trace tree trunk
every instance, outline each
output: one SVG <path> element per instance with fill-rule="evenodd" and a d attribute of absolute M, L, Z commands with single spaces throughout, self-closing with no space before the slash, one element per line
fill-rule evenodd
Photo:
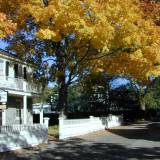
<path fill-rule="evenodd" d="M 63 117 L 67 116 L 68 100 L 68 84 L 66 82 L 66 58 L 65 54 L 62 50 L 61 45 L 60 43 L 57 43 L 56 50 L 57 66 L 57 71 L 58 87 L 58 106 L 60 113 L 60 117 L 62 117 L 63 115 Z"/>
<path fill-rule="evenodd" d="M 64 117 L 64 119 L 67 115 L 68 110 L 67 112 L 68 106 L 68 86 L 65 82 L 65 78 L 63 79 L 59 79 L 58 92 L 58 96 L 59 94 L 58 99 L 58 105 L 60 112 L 60 117 Z"/>
<path fill-rule="evenodd" d="M 140 94 L 139 96 L 139 100 L 140 108 L 143 112 L 144 111 L 146 110 L 145 105 L 144 97 L 145 95 L 144 94 Z"/>
<path fill-rule="evenodd" d="M 142 103 L 141 101 L 140 105 L 140 109 L 144 111 L 146 110 L 145 103 L 144 102 Z"/>

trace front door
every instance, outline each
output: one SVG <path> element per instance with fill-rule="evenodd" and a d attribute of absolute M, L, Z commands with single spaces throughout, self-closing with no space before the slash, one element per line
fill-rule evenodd
<path fill-rule="evenodd" d="M 2 110 L 0 110 L 0 127 L 2 124 Z"/>

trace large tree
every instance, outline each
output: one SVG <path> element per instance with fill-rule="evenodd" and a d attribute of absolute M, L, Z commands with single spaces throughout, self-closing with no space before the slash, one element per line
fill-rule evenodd
<path fill-rule="evenodd" d="M 10 20 L 8 19 L 7 15 L 2 12 L 0 12 L 0 38 L 4 38 L 5 37 L 9 34 L 11 34 L 16 31 L 16 23 L 14 23 Z"/>
<path fill-rule="evenodd" d="M 101 71 L 113 74 L 124 74 L 132 77 L 144 83 L 148 81 L 148 77 L 152 76 L 156 76 L 160 74 L 160 36 L 159 38 L 160 31 L 159 27 L 155 25 L 152 20 L 146 18 L 142 11 L 138 0 L 110 0 L 108 1 L 100 0 L 31 0 L 27 1 L 21 0 L 4 0 L 0 2 L 0 10 L 10 14 L 15 22 L 17 22 L 19 35 L 24 35 L 19 37 L 18 41 L 16 40 L 14 49 L 22 50 L 24 48 L 28 48 L 29 52 L 23 53 L 27 57 L 32 54 L 34 58 L 42 58 L 48 56 L 52 62 L 50 69 L 49 75 L 52 80 L 57 80 L 59 93 L 59 106 L 62 112 L 67 109 L 67 98 L 68 86 L 70 85 L 76 80 L 91 72 L 99 72 Z M 30 26 L 34 26 L 31 31 L 27 32 Z M 29 37 L 26 37 L 26 33 L 28 33 Z M 22 38 L 27 41 L 22 41 Z M 9 10 L 6 6 L 10 8 Z"/>

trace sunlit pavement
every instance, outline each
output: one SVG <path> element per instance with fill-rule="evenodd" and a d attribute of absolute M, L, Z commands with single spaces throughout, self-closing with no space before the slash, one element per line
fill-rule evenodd
<path fill-rule="evenodd" d="M 109 130 L 97 132 L 83 136 L 78 137 L 70 140 L 62 141 L 50 141 L 48 145 L 44 145 L 34 148 L 22 150 L 10 153 L 1 154 L 0 160 L 160 160 L 160 123 L 145 122 L 141 122 L 136 124 L 115 128 Z"/>

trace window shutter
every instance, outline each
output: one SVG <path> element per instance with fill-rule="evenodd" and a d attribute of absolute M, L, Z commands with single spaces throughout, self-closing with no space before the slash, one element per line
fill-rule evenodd
<path fill-rule="evenodd" d="M 25 66 L 23 69 L 23 78 L 26 79 L 27 79 L 27 71 Z"/>
<path fill-rule="evenodd" d="M 19 65 L 19 77 L 22 78 L 23 76 L 22 65 Z"/>
<path fill-rule="evenodd" d="M 14 77 L 17 78 L 18 78 L 18 64 L 14 64 L 14 74 L 15 72 Z"/>
<path fill-rule="evenodd" d="M 7 60 L 6 62 L 5 66 L 6 64 L 5 75 L 8 76 L 9 76 L 9 62 Z"/>

